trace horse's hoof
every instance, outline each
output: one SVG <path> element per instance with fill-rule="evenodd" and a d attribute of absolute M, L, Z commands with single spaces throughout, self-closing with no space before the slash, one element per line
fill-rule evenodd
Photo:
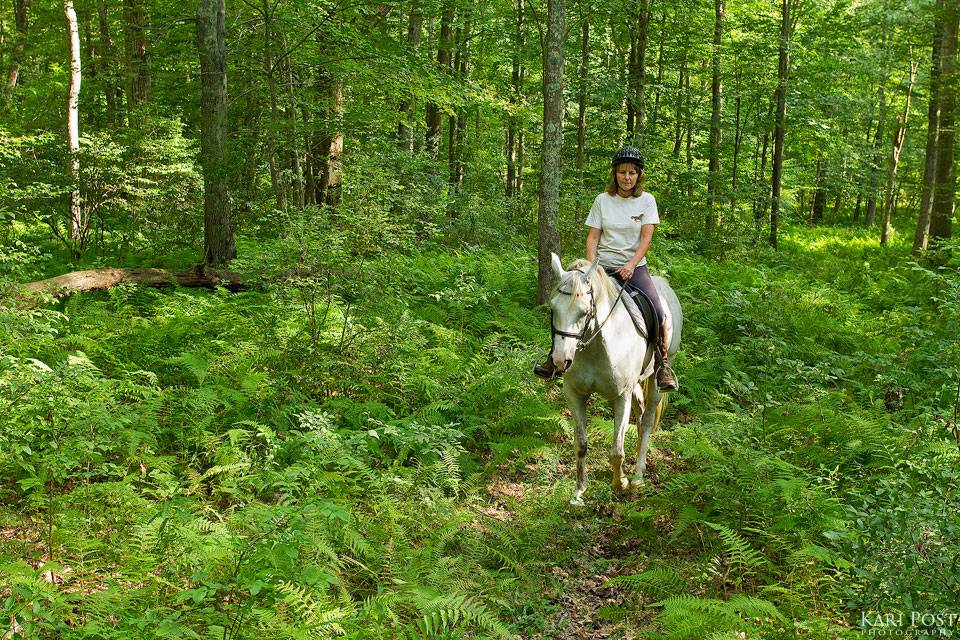
<path fill-rule="evenodd" d="M 628 478 L 622 476 L 617 483 L 616 480 L 614 484 L 614 490 L 625 491 L 629 489 L 631 484 Z"/>
<path fill-rule="evenodd" d="M 645 484 L 645 479 L 641 476 L 635 476 L 630 479 L 630 487 L 633 489 L 637 489 L 642 488 Z"/>
<path fill-rule="evenodd" d="M 570 505 L 578 507 L 580 507 L 584 506 L 584 503 L 581 497 L 577 496 L 575 496 L 569 501 Z"/>

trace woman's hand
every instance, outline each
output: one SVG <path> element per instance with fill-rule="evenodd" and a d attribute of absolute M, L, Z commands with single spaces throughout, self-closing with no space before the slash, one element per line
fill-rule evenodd
<path fill-rule="evenodd" d="M 634 272 L 636 267 L 633 262 L 628 262 L 618 269 L 618 273 L 625 281 L 630 279 Z"/>

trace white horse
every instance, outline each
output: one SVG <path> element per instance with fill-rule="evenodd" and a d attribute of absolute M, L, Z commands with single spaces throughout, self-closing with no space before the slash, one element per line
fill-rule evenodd
<path fill-rule="evenodd" d="M 660 420 L 666 397 L 658 389 L 655 381 L 653 347 L 642 333 L 638 332 L 624 302 L 626 294 L 621 295 L 620 286 L 594 263 L 578 259 L 567 272 L 562 267 L 559 258 L 552 254 L 552 269 L 559 283 L 550 301 L 554 333 L 552 354 L 555 367 L 564 372 L 564 390 L 576 423 L 577 487 L 570 504 L 583 505 L 582 497 L 586 487 L 587 419 L 586 402 L 594 392 L 609 400 L 614 410 L 614 437 L 609 457 L 613 474 L 613 485 L 616 490 L 642 485 L 650 436 Z M 679 300 L 667 282 L 662 277 L 653 277 L 667 316 L 668 353 L 675 354 L 679 346 L 682 323 L 682 315 Z M 625 433 L 630 420 L 631 406 L 637 415 L 639 450 L 635 469 L 631 478 L 625 477 L 623 471 Z"/>

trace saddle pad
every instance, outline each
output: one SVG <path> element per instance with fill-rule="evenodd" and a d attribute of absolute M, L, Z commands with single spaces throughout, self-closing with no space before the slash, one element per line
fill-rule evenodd
<path fill-rule="evenodd" d="M 626 305 L 634 304 L 638 307 L 643 318 L 645 327 L 637 326 L 637 330 L 643 332 L 647 337 L 650 344 L 658 344 L 660 328 L 655 308 L 652 302 L 649 298 L 643 291 L 632 288 L 628 286 L 626 290 L 628 297 L 623 298 Z M 637 322 L 635 314 L 631 313 L 632 317 L 636 326 Z"/>

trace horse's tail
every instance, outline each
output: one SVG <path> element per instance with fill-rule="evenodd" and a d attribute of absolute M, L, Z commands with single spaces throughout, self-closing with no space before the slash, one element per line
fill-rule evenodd
<path fill-rule="evenodd" d="M 661 393 L 655 388 L 656 383 L 655 376 L 651 375 L 636 385 L 633 394 L 633 413 L 637 418 L 639 427 L 639 421 L 644 413 L 647 398 L 652 396 L 647 392 L 651 390 L 647 385 L 654 385 L 652 390 L 655 395 L 657 403 L 655 410 L 655 417 L 651 432 L 655 431 L 658 427 L 664 413 L 667 408 L 669 393 Z"/>

